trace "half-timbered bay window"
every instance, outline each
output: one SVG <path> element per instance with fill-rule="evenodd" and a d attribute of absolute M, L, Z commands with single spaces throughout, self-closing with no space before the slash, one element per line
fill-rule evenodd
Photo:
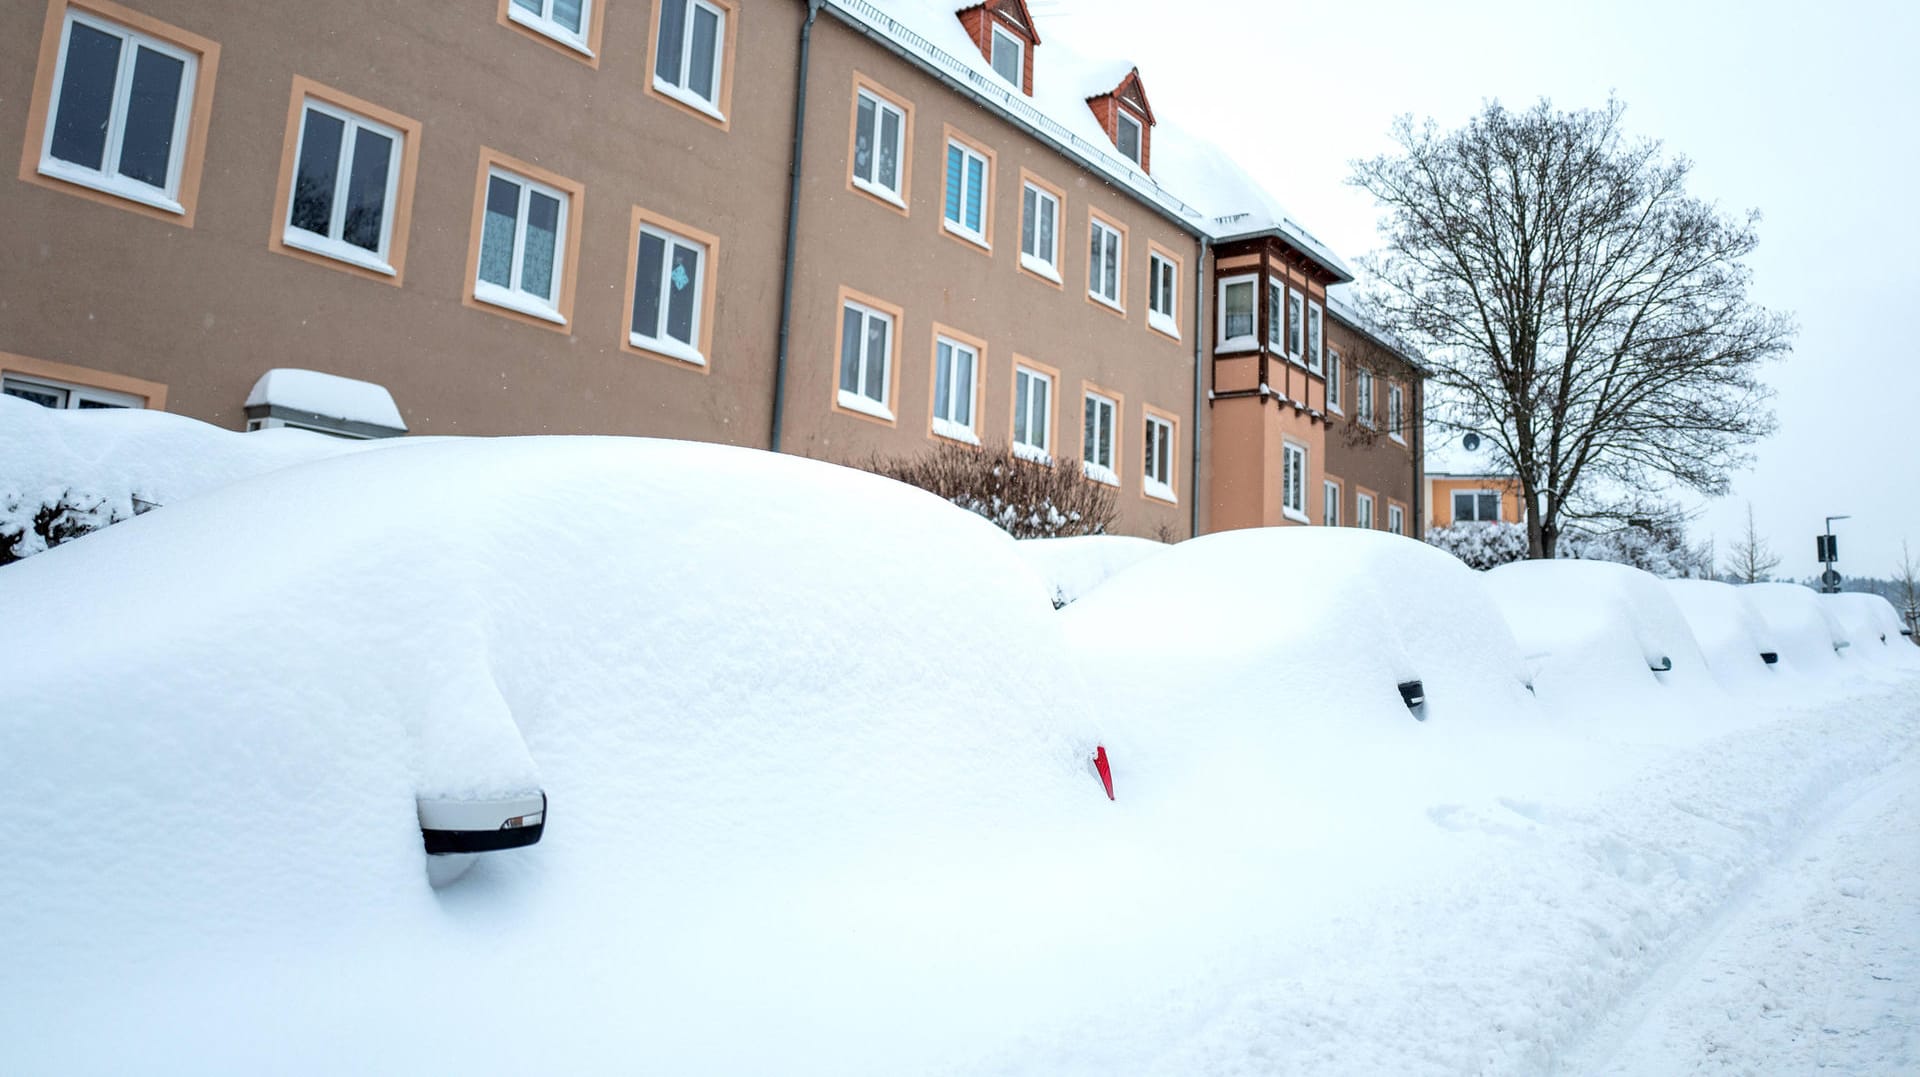
<path fill-rule="evenodd" d="M 1115 400 L 1091 391 L 1085 395 L 1083 411 L 1083 468 L 1087 477 L 1106 484 L 1118 485 L 1118 478 L 1115 468 L 1115 451 L 1117 408 Z"/>
<path fill-rule="evenodd" d="M 1303 296 L 1297 291 L 1288 288 L 1288 317 L 1287 348 L 1288 355 L 1296 362 L 1303 360 Z"/>
<path fill-rule="evenodd" d="M 1323 357 L 1323 310 L 1319 303 L 1310 301 L 1307 305 L 1307 364 L 1310 370 L 1318 371 L 1322 369 Z"/>
<path fill-rule="evenodd" d="M 1257 346 L 1256 301 L 1256 278 L 1248 276 L 1223 280 L 1220 284 L 1220 338 L 1218 347 L 1222 350 L 1251 349 Z"/>
<path fill-rule="evenodd" d="M 1269 280 L 1267 284 L 1267 311 L 1268 323 L 1266 342 L 1269 349 L 1274 352 L 1283 351 L 1285 336 L 1285 287 L 1277 281 Z"/>

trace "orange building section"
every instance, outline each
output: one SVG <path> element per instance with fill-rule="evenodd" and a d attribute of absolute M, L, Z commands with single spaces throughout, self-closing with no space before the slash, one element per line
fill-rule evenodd
<path fill-rule="evenodd" d="M 1498 517 L 1501 522 L 1520 523 L 1524 518 L 1522 511 L 1524 500 L 1520 485 L 1516 479 L 1504 476 L 1429 476 L 1429 528 L 1445 528 L 1455 523 L 1454 493 L 1493 493 L 1499 496 Z"/>

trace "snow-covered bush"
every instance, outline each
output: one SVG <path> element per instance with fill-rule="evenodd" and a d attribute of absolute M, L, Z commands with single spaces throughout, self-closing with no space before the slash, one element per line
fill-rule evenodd
<path fill-rule="evenodd" d="M 7 565 L 131 517 L 147 506 L 137 498 L 117 498 L 68 489 L 50 488 L 39 494 L 28 494 L 15 491 L 0 492 L 0 566 Z"/>
<path fill-rule="evenodd" d="M 1021 458 L 1005 445 L 989 445 L 979 448 L 958 444 L 942 444 L 922 454 L 904 457 L 873 456 L 864 466 L 866 470 L 924 489 L 987 519 L 1019 539 L 1105 534 L 1116 520 L 1117 488 L 1086 478 L 1079 461 L 1056 459 L 1045 464 Z"/>
<path fill-rule="evenodd" d="M 1428 529 L 1426 542 L 1452 554 L 1474 569 L 1485 570 L 1523 559 L 1527 556 L 1529 544 L 1526 527 L 1522 524 L 1502 522 L 1464 522 L 1449 527 Z"/>
<path fill-rule="evenodd" d="M 1688 578 L 1713 579 L 1713 559 L 1704 547 L 1688 546 L 1684 532 L 1676 525 L 1656 525 L 1652 527 L 1629 526 L 1605 533 L 1569 530 L 1561 535 L 1555 554 L 1561 558 L 1604 561 L 1626 564 L 1666 579 Z"/>

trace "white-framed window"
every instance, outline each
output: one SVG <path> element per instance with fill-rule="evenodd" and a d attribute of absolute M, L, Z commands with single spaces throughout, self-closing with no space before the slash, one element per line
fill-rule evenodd
<path fill-rule="evenodd" d="M 1306 495 L 1307 450 L 1303 447 L 1286 441 L 1283 445 L 1282 505 L 1283 516 L 1307 524 Z"/>
<path fill-rule="evenodd" d="M 1323 524 L 1330 527 L 1339 526 L 1340 522 L 1340 497 L 1341 489 L 1337 482 L 1326 479 L 1323 483 Z"/>
<path fill-rule="evenodd" d="M 719 104 L 725 57 L 726 10 L 703 0 L 661 0 L 653 83 L 654 89 L 724 121 Z"/>
<path fill-rule="evenodd" d="M 1285 287 L 1278 282 L 1269 279 L 1267 283 L 1267 310 L 1268 324 L 1266 336 L 1266 342 L 1269 349 L 1274 352 L 1283 351 L 1285 334 Z"/>
<path fill-rule="evenodd" d="M 889 404 L 894 328 L 893 316 L 852 300 L 846 300 L 843 305 L 838 400 L 843 407 L 889 421 L 895 419 Z"/>
<path fill-rule="evenodd" d="M 1388 530 L 1392 533 L 1398 535 L 1405 535 L 1405 529 L 1404 510 L 1400 505 L 1390 503 L 1388 509 Z"/>
<path fill-rule="evenodd" d="M 567 321 L 558 310 L 570 203 L 568 194 L 497 166 L 490 166 L 474 298 L 562 325 Z"/>
<path fill-rule="evenodd" d="M 1058 197 L 1030 182 L 1023 185 L 1021 262 L 1027 269 L 1057 282 L 1060 278 L 1058 263 L 1058 226 L 1060 207 Z"/>
<path fill-rule="evenodd" d="M 1459 490 L 1452 494 L 1453 522 L 1497 522 L 1501 520 L 1501 493 L 1491 490 Z"/>
<path fill-rule="evenodd" d="M 1116 426 L 1118 409 L 1115 401 L 1103 395 L 1089 391 L 1085 395 L 1083 409 L 1083 462 L 1084 472 L 1088 478 L 1111 485 L 1118 485 L 1119 480 L 1115 467 Z"/>
<path fill-rule="evenodd" d="M 1053 380 L 1050 375 L 1022 366 L 1015 366 L 1013 452 L 1020 457 L 1043 463 L 1051 463 L 1050 447 L 1051 403 Z"/>
<path fill-rule="evenodd" d="M 1125 108 L 1116 108 L 1117 147 L 1123 155 L 1136 164 L 1141 163 L 1144 140 L 1143 136 L 1144 125 Z"/>
<path fill-rule="evenodd" d="M 1024 60 L 1024 42 L 1018 37 L 995 23 L 991 29 L 991 65 L 996 74 L 1017 89 L 1023 88 Z"/>
<path fill-rule="evenodd" d="M 856 93 L 855 143 L 853 149 L 853 182 L 863 189 L 897 205 L 904 205 L 903 196 L 906 124 L 904 111 L 892 102 L 861 87 Z"/>
<path fill-rule="evenodd" d="M 1310 370 L 1317 371 L 1321 370 L 1323 362 L 1323 310 L 1318 302 L 1309 301 L 1307 305 L 1307 364 Z"/>
<path fill-rule="evenodd" d="M 639 230 L 630 344 L 699 365 L 707 363 L 700 347 L 708 252 L 705 245 L 643 222 Z"/>
<path fill-rule="evenodd" d="M 197 71 L 197 55 L 177 46 L 70 7 L 66 11 L 38 171 L 43 174 L 176 213 L 186 212 L 178 199 Z"/>
<path fill-rule="evenodd" d="M 1387 427 L 1389 436 L 1395 441 L 1404 442 L 1403 389 L 1399 384 L 1389 384 L 1387 400 L 1388 404 Z"/>
<path fill-rule="evenodd" d="M 401 131 L 310 97 L 304 102 L 282 242 L 287 245 L 391 275 L 395 272 L 389 261 L 392 220 L 395 210 L 404 137 Z"/>
<path fill-rule="evenodd" d="M 1178 338 L 1178 282 L 1175 262 L 1155 252 L 1149 252 L 1149 298 L 1148 326 Z"/>
<path fill-rule="evenodd" d="M 87 410 L 96 409 L 145 408 L 146 401 L 139 396 L 58 380 L 9 374 L 0 379 L 0 395 L 20 398 L 49 408 L 62 410 L 71 409 Z"/>
<path fill-rule="evenodd" d="M 987 245 L 985 231 L 988 200 L 988 161 L 983 155 L 959 141 L 950 139 L 947 148 L 947 165 L 944 210 L 944 224 L 947 229 L 983 246 Z"/>
<path fill-rule="evenodd" d="M 1326 388 L 1326 397 L 1328 410 L 1335 413 L 1343 413 L 1342 360 L 1339 351 L 1328 349 L 1325 374 Z"/>
<path fill-rule="evenodd" d="M 1363 367 L 1355 370 L 1355 405 L 1358 421 L 1364 426 L 1372 428 L 1375 424 L 1373 401 L 1373 378 L 1371 372 Z"/>
<path fill-rule="evenodd" d="M 1112 307 L 1121 308 L 1120 277 L 1124 257 L 1121 232 L 1094 217 L 1090 223 L 1089 293 L 1095 298 Z"/>
<path fill-rule="evenodd" d="M 588 56 L 593 55 L 588 42 L 589 6 L 594 0 L 511 0 L 507 16 L 517 23 L 553 39 Z"/>
<path fill-rule="evenodd" d="M 1171 502 L 1176 500 L 1173 484 L 1173 464 L 1175 437 L 1174 425 L 1170 421 L 1149 413 L 1145 419 L 1143 437 L 1145 449 L 1143 472 L 1143 493 L 1147 496 Z"/>
<path fill-rule="evenodd" d="M 934 400 L 932 428 L 936 434 L 973 444 L 979 444 L 974 411 L 979 361 L 978 351 L 973 346 L 940 335 L 936 339 Z"/>
<path fill-rule="evenodd" d="M 1288 288 L 1287 297 L 1288 320 L 1287 339 L 1287 353 L 1297 363 L 1303 359 L 1303 296 L 1297 291 Z"/>
<path fill-rule="evenodd" d="M 1361 493 L 1356 496 L 1356 526 L 1365 529 L 1374 529 L 1374 500 L 1371 494 Z"/>
<path fill-rule="evenodd" d="M 1218 350 L 1251 349 L 1257 347 L 1256 277 L 1251 276 L 1224 279 L 1220 281 L 1220 308 L 1217 318 L 1219 329 Z"/>

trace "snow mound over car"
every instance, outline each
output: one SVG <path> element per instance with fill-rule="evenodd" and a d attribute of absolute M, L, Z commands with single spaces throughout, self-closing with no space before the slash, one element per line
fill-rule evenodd
<path fill-rule="evenodd" d="M 1905 665 L 1920 657 L 1920 648 L 1915 648 L 1901 632 L 1902 624 L 1897 612 L 1889 601 L 1879 594 L 1851 592 L 1818 595 L 1849 646 L 1843 653 L 1844 658 L 1884 665 Z"/>
<path fill-rule="evenodd" d="M 1739 589 L 1731 584 L 1707 580 L 1676 579 L 1663 581 L 1670 597 L 1681 611 L 1714 677 L 1729 691 L 1765 691 L 1777 683 L 1763 654 L 1772 654 L 1777 662 L 1778 648 L 1771 641 L 1771 633 L 1764 620 L 1744 600 Z"/>
<path fill-rule="evenodd" d="M 1800 584 L 1784 582 L 1765 582 L 1743 585 L 1740 594 L 1762 619 L 1779 645 L 1782 667 L 1801 674 L 1823 676 L 1835 673 L 1840 663 L 1838 644 L 1844 641 L 1842 632 L 1819 594 Z"/>
<path fill-rule="evenodd" d="M 0 835 L 0 949 L 17 984 L 0 1027 L 19 1072 L 115 1069 L 129 1043 L 196 1044 L 196 1066 L 214 1070 L 442 1070 L 644 1056 L 658 1072 L 765 1072 L 796 1048 L 830 1072 L 898 1044 L 864 1034 L 927 1010 L 959 1014 L 950 1036 L 1061 986 L 1034 963 L 1074 952 L 1068 912 L 1089 897 L 1068 864 L 1037 851 L 1074 847 L 1110 807 L 1085 766 L 1094 742 L 1058 621 L 1036 576 L 997 528 L 928 494 L 853 470 L 747 450 L 657 441 L 582 438 L 420 442 L 289 468 L 183 501 L 0 570 L 0 646 L 11 687 L 0 730 L 14 818 Z M 551 797 L 544 840 L 528 849 L 488 854 L 453 888 L 428 887 L 415 797 L 517 790 L 533 782 Z"/>
<path fill-rule="evenodd" d="M 1516 562 L 1485 573 L 1487 586 L 1533 669 L 1533 684 L 1541 699 L 1557 707 L 1583 713 L 1598 706 L 1616 708 L 1625 702 L 1672 698 L 1674 692 L 1692 693 L 1713 686 L 1714 680 L 1684 615 L 1655 576 L 1629 566 L 1599 561 L 1562 560 Z"/>
<path fill-rule="evenodd" d="M 1021 540 L 1016 549 L 1049 581 L 1051 599 L 1057 607 L 1072 603 L 1117 573 L 1144 559 L 1163 553 L 1169 548 L 1167 544 L 1150 539 L 1110 535 L 1092 535 L 1061 538 Z"/>

